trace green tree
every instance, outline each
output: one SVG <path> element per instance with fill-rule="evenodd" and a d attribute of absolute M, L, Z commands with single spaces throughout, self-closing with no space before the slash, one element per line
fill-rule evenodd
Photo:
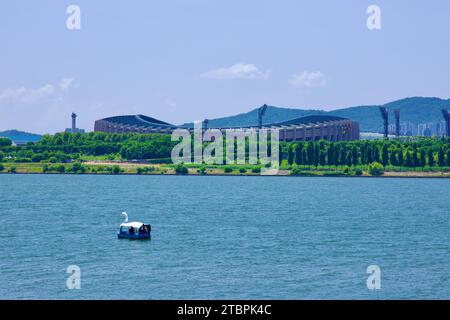
<path fill-rule="evenodd" d="M 374 162 L 380 162 L 380 155 L 379 150 L 376 144 L 373 144 L 372 149 L 372 157 Z"/>
<path fill-rule="evenodd" d="M 434 157 L 432 149 L 429 149 L 428 152 L 428 163 L 430 167 L 434 166 Z"/>
<path fill-rule="evenodd" d="M 307 153 L 306 148 L 302 148 L 302 157 L 301 155 L 302 161 L 300 162 L 304 165 L 308 164 L 307 159 Z"/>
<path fill-rule="evenodd" d="M 314 154 L 314 160 L 313 164 L 316 166 L 318 166 L 320 161 L 320 144 L 315 143 Z"/>
<path fill-rule="evenodd" d="M 321 166 L 325 166 L 326 164 L 326 154 L 325 150 L 321 150 L 319 156 L 319 163 Z"/>
<path fill-rule="evenodd" d="M 352 162 L 353 158 L 352 155 L 352 151 L 351 149 L 347 151 L 346 161 L 345 165 L 349 167 L 352 166 Z"/>
<path fill-rule="evenodd" d="M 367 164 L 367 141 L 365 141 L 359 145 L 360 153 L 361 164 Z"/>
<path fill-rule="evenodd" d="M 406 157 L 404 162 L 404 166 L 408 167 L 412 167 L 413 166 L 412 155 L 412 151 L 408 149 L 406 151 Z"/>
<path fill-rule="evenodd" d="M 43 160 L 42 154 L 33 154 L 31 158 L 31 161 L 34 162 L 39 162 Z"/>
<path fill-rule="evenodd" d="M 289 144 L 288 149 L 288 164 L 291 165 L 294 163 L 294 155 L 293 144 Z"/>
<path fill-rule="evenodd" d="M 300 144 L 296 144 L 295 151 L 295 163 L 298 165 L 304 164 L 302 162 L 302 154 L 303 144 L 299 143 Z"/>
<path fill-rule="evenodd" d="M 280 165 L 283 159 L 283 148 L 281 142 L 279 145 L 279 163 Z M 270 147 L 269 150 L 271 149 Z M 225 141 L 224 142 L 225 144 Z"/>
<path fill-rule="evenodd" d="M 5 168 L 4 165 L 0 163 L 0 172 L 4 171 Z"/>
<path fill-rule="evenodd" d="M 113 167 L 112 165 L 112 170 L 110 171 L 114 174 L 118 174 L 121 173 L 121 169 L 120 166 L 116 165 L 114 165 Z"/>
<path fill-rule="evenodd" d="M 75 162 L 72 166 L 71 171 L 75 173 L 82 173 L 86 172 L 86 167 L 84 166 L 79 162 Z"/>
<path fill-rule="evenodd" d="M 418 156 L 417 149 L 413 149 L 412 154 L 412 166 L 417 167 L 421 166 L 420 165 L 420 162 Z"/>
<path fill-rule="evenodd" d="M 395 166 L 399 165 L 397 156 L 398 152 L 396 148 L 394 147 L 392 147 L 389 151 L 389 161 L 391 165 Z"/>
<path fill-rule="evenodd" d="M 369 174 L 373 176 L 379 176 L 383 175 L 384 171 L 384 167 L 380 163 L 376 162 L 374 162 L 369 165 Z"/>
<path fill-rule="evenodd" d="M 381 164 L 384 166 L 388 165 L 389 161 L 389 153 L 388 149 L 389 147 L 387 143 L 385 143 L 384 145 L 383 143 L 382 151 Z"/>
<path fill-rule="evenodd" d="M 353 146 L 352 149 L 352 163 L 353 165 L 357 165 L 359 164 L 358 157 L 358 150 L 356 146 Z"/>
<path fill-rule="evenodd" d="M 188 174 L 188 168 L 182 163 L 178 164 L 175 168 L 176 175 L 177 174 L 183 175 Z"/>
<path fill-rule="evenodd" d="M 327 150 L 327 164 L 330 165 L 335 165 L 334 156 L 335 149 L 334 144 L 333 142 L 332 144 L 330 144 Z"/>
<path fill-rule="evenodd" d="M 440 149 L 439 147 L 438 158 L 438 164 L 440 167 L 444 167 L 445 165 L 445 155 L 443 147 L 441 147 Z"/>
<path fill-rule="evenodd" d="M 339 165 L 345 165 L 347 160 L 347 154 L 344 148 L 342 147 L 344 146 L 340 146 L 339 149 L 339 157 L 338 161 Z"/>
<path fill-rule="evenodd" d="M 314 156 L 314 144 L 313 142 L 309 142 L 307 146 L 307 164 L 310 165 L 314 164 L 315 161 Z"/>
<path fill-rule="evenodd" d="M 425 167 L 426 165 L 426 154 L 424 149 L 422 148 L 421 147 L 420 154 L 420 165 L 421 167 Z"/>
<path fill-rule="evenodd" d="M 364 164 L 369 164 L 373 162 L 372 152 L 371 148 L 367 147 L 365 150 L 365 160 Z"/>
<path fill-rule="evenodd" d="M 0 147 L 8 147 L 12 145 L 12 141 L 8 138 L 2 137 L 0 137 Z"/>
<path fill-rule="evenodd" d="M 404 157 L 403 150 L 404 149 L 400 148 L 398 150 L 398 165 L 400 166 L 404 165 Z"/>
<path fill-rule="evenodd" d="M 254 173 L 260 173 L 261 172 L 261 168 L 259 167 L 255 167 L 251 170 L 253 174 Z"/>

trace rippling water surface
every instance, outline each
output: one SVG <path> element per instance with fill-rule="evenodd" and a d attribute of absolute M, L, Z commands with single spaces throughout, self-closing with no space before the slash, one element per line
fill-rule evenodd
<path fill-rule="evenodd" d="M 0 216 L 1 220 L 0 299 L 309 299 L 381 299 L 450 298 L 450 180 L 429 179 L 227 177 L 45 175 L 0 175 Z M 128 211 L 130 219 L 152 223 L 152 241 L 117 240 L 117 227 L 122 222 L 121 211 Z M 366 267 L 374 264 L 381 267 L 381 290 L 367 290 Z M 68 265 L 78 265 L 81 270 L 81 290 L 67 290 Z"/>

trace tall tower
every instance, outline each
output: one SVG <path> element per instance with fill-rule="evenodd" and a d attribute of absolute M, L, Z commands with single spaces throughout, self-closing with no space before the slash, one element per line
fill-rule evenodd
<path fill-rule="evenodd" d="M 262 119 L 267 109 L 267 105 L 265 103 L 263 106 L 258 109 L 258 124 L 259 128 L 262 128 Z"/>
<path fill-rule="evenodd" d="M 73 112 L 71 116 L 72 118 L 72 124 L 71 133 L 73 133 L 73 134 L 77 132 L 76 121 L 76 117 L 78 116 L 74 113 Z"/>
<path fill-rule="evenodd" d="M 383 107 L 380 107 L 380 112 L 382 116 L 384 124 L 384 137 L 387 138 L 388 138 L 388 112 L 387 108 Z"/>
<path fill-rule="evenodd" d="M 449 139 L 450 137 L 450 114 L 448 110 L 446 109 L 442 109 L 442 114 L 446 123 L 446 134 Z"/>
<path fill-rule="evenodd" d="M 395 123 L 396 135 L 398 139 L 400 136 L 400 109 L 395 109 L 394 111 L 395 117 L 395 121 L 396 121 Z"/>

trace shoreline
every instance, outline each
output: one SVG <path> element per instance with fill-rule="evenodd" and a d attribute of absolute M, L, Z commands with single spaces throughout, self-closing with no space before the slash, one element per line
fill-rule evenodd
<path fill-rule="evenodd" d="M 283 177 L 319 177 L 364 178 L 419 178 L 450 179 L 450 171 L 442 170 L 438 166 L 431 170 L 425 171 L 413 170 L 409 171 L 386 168 L 381 175 L 371 175 L 368 168 L 362 168 L 358 173 L 355 168 L 341 167 L 332 168 L 314 167 L 310 167 L 297 171 L 293 168 L 281 167 L 276 174 L 261 174 L 261 166 L 247 165 L 211 165 L 193 166 L 189 164 L 182 166 L 181 170 L 174 165 L 170 164 L 141 164 L 125 162 L 120 163 L 114 162 L 103 161 L 101 162 L 90 162 L 74 163 L 18 163 L 8 162 L 0 163 L 0 174 L 18 174 L 83 175 L 138 175 L 199 176 L 246 176 Z"/>
<path fill-rule="evenodd" d="M 71 176 L 76 175 L 103 176 L 174 176 L 197 177 L 205 177 L 209 176 L 214 177 L 278 177 L 301 178 L 386 178 L 409 179 L 415 178 L 424 179 L 450 179 L 450 172 L 443 175 L 434 174 L 426 175 L 423 174 L 419 175 L 414 175 L 415 172 L 402 172 L 405 174 L 396 174 L 393 172 L 388 172 L 385 174 L 379 176 L 365 175 L 355 176 L 357 175 L 320 175 L 316 174 L 306 175 L 296 175 L 286 174 L 272 175 L 250 174 L 222 174 L 218 173 L 202 174 L 193 173 L 187 174 L 165 173 L 152 173 L 148 174 L 126 173 L 121 173 L 117 174 L 111 173 L 77 173 L 69 172 L 65 173 L 49 172 L 45 173 L 39 172 L 0 172 L 0 175 L 67 175 Z"/>

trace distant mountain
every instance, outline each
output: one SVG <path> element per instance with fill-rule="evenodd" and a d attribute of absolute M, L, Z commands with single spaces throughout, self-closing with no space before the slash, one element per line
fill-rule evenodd
<path fill-rule="evenodd" d="M 19 142 L 23 143 L 30 142 L 34 142 L 39 141 L 42 137 L 41 135 L 15 130 L 10 130 L 6 131 L 0 132 L 0 137 L 5 137 L 15 142 Z"/>
<path fill-rule="evenodd" d="M 401 111 L 400 123 L 409 122 L 415 125 L 422 123 L 436 123 L 443 120 L 441 109 L 450 109 L 450 99 L 431 98 L 421 97 L 411 97 L 381 105 L 389 109 L 389 118 L 390 123 L 394 124 L 394 109 L 400 109 Z M 382 131 L 382 124 L 379 109 L 380 105 L 376 105 L 374 106 L 362 106 L 336 110 L 329 112 L 329 114 L 348 118 L 359 122 L 360 124 L 361 131 L 372 132 Z"/>
<path fill-rule="evenodd" d="M 304 117 L 312 115 L 323 115 L 328 113 L 322 110 L 310 110 L 287 108 L 277 107 L 269 105 L 263 118 L 263 124 L 267 124 L 280 122 L 297 118 Z M 214 119 L 209 119 L 209 123 L 208 126 L 213 127 L 226 127 L 249 126 L 258 125 L 258 107 L 249 112 L 227 117 Z M 192 126 L 192 123 L 187 123 L 183 126 Z"/>
<path fill-rule="evenodd" d="M 415 125 L 432 122 L 434 123 L 442 121 L 441 109 L 445 108 L 450 109 L 450 99 L 431 98 L 425 97 L 411 97 L 381 105 L 358 106 L 334 110 L 332 111 L 316 110 L 285 108 L 273 106 L 269 106 L 263 119 L 263 124 L 275 123 L 290 120 L 295 118 L 313 115 L 332 115 L 351 119 L 359 122 L 361 131 L 368 132 L 377 132 L 382 130 L 382 123 L 379 108 L 381 106 L 388 107 L 390 122 L 394 124 L 394 109 L 401 109 L 401 122 L 409 122 Z M 257 107 L 249 112 L 227 117 L 209 120 L 209 126 L 214 127 L 228 127 L 257 125 L 258 113 Z M 188 126 L 193 124 L 184 124 Z"/>

